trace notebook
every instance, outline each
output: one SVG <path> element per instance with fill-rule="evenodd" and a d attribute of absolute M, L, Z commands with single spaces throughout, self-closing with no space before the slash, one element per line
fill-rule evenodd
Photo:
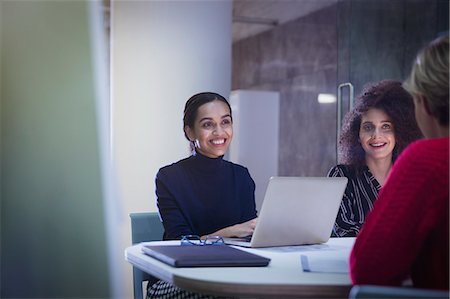
<path fill-rule="evenodd" d="M 224 238 L 227 244 L 249 247 L 264 247 L 315 244 L 327 242 L 331 233 L 348 179 L 344 177 L 272 177 L 269 181 L 254 233 L 250 241 L 237 238 Z"/>
<path fill-rule="evenodd" d="M 197 246 L 193 245 L 189 246 L 171 245 L 143 245 L 142 250 L 144 253 L 169 265 L 175 267 L 258 267 L 267 266 L 271 259 L 258 255 L 225 245 L 215 245 Z"/>

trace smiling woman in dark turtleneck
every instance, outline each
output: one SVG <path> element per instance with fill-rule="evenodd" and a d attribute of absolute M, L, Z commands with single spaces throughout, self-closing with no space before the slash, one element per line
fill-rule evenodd
<path fill-rule="evenodd" d="M 246 168 L 223 159 L 233 137 L 233 123 L 231 107 L 226 99 L 217 93 L 203 92 L 192 96 L 185 105 L 183 122 L 185 136 L 190 141 L 192 149 L 192 155 L 175 163 L 161 168 L 156 175 L 156 186 L 157 204 L 164 228 L 164 240 L 179 239 L 183 236 L 190 235 L 197 235 L 203 238 L 209 235 L 228 237 L 245 237 L 253 234 L 256 223 L 257 215 L 254 196 L 255 184 Z M 147 298 L 215 298 L 215 297 L 186 291 L 164 281 L 151 281 L 147 293 Z"/>
<path fill-rule="evenodd" d="M 184 235 L 198 235 L 204 237 L 208 235 L 218 235 L 226 237 L 244 237 L 252 234 L 256 223 L 256 212 L 254 195 L 255 187 L 254 182 L 246 168 L 223 159 L 233 137 L 233 123 L 231 107 L 226 99 L 221 95 L 210 92 L 203 92 L 193 96 L 186 102 L 183 119 L 185 136 L 191 143 L 193 151 L 191 156 L 160 169 L 156 177 L 156 186 L 157 204 L 165 230 L 164 239 L 178 239 Z"/>

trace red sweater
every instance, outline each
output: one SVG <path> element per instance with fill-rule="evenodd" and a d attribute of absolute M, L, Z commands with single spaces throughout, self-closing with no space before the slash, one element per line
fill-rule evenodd
<path fill-rule="evenodd" d="M 422 140 L 410 145 L 400 156 L 396 162 L 385 185 L 381 190 L 379 197 L 367 218 L 357 238 L 350 257 L 350 273 L 353 284 L 401 285 L 404 280 L 410 277 L 414 286 L 420 288 L 449 289 L 449 138 Z"/>

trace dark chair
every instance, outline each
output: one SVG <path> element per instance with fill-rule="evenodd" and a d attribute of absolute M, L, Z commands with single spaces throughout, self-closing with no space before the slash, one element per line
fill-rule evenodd
<path fill-rule="evenodd" d="M 409 287 L 392 287 L 369 285 L 356 285 L 352 287 L 349 295 L 349 299 L 377 298 L 449 298 L 449 293 L 448 291 L 421 289 Z"/>
<path fill-rule="evenodd" d="M 130 213 L 131 222 L 132 242 L 133 245 L 141 242 L 152 241 L 157 241 L 162 240 L 164 230 L 158 212 L 146 212 L 144 213 Z M 142 284 L 145 281 L 156 281 L 156 278 L 146 273 L 135 267 L 133 267 L 133 275 L 134 299 L 143 299 Z"/>

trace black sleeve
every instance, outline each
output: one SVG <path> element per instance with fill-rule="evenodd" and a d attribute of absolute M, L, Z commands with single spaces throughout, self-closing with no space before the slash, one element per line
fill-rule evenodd
<path fill-rule="evenodd" d="M 241 200 L 242 200 L 242 207 L 243 205 L 242 214 L 242 222 L 245 222 L 254 218 L 258 216 L 257 215 L 255 200 L 255 183 L 250 174 L 247 168 L 244 167 L 242 174 L 242 191 L 243 196 Z"/>
<path fill-rule="evenodd" d="M 344 167 L 338 165 L 330 169 L 327 176 L 330 177 L 347 177 L 349 181 L 343 196 L 338 212 L 332 233 L 332 237 L 355 237 L 361 228 L 361 224 L 355 221 L 354 210 L 353 206 L 355 204 L 353 199 L 352 184 L 348 174 Z"/>
<path fill-rule="evenodd" d="M 173 190 L 170 190 L 169 186 L 170 178 L 164 171 L 160 170 L 157 175 L 155 180 L 156 186 L 157 204 L 162 220 L 165 231 L 164 234 L 164 239 L 179 239 L 183 235 L 189 235 L 193 233 L 181 210 L 173 193 Z"/>

